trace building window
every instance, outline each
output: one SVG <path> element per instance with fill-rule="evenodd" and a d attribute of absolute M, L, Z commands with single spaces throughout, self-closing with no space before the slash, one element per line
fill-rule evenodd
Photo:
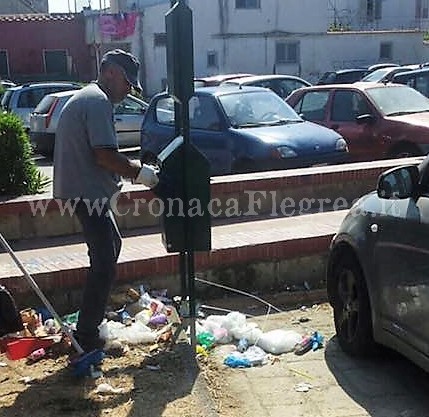
<path fill-rule="evenodd" d="M 236 0 L 235 3 L 236 10 L 237 9 L 261 9 L 260 0 Z"/>
<path fill-rule="evenodd" d="M 293 64 L 299 63 L 299 42 L 276 42 L 276 53 L 275 60 L 276 64 L 282 64 L 286 63 Z"/>
<path fill-rule="evenodd" d="M 380 59 L 392 60 L 392 43 L 390 42 L 382 42 L 380 45 Z"/>
<path fill-rule="evenodd" d="M 154 33 L 154 47 L 162 47 L 167 45 L 167 34 L 165 33 Z"/>
<path fill-rule="evenodd" d="M 425 19 L 429 18 L 429 0 L 416 0 L 416 10 L 415 17 L 418 19 Z"/>
<path fill-rule="evenodd" d="M 9 71 L 8 58 L 7 51 L 5 50 L 0 50 L 0 78 L 9 78 Z"/>
<path fill-rule="evenodd" d="M 207 54 L 207 67 L 209 68 L 213 67 L 217 68 L 218 66 L 218 55 L 216 51 L 209 51 Z"/>
<path fill-rule="evenodd" d="M 48 74 L 68 74 L 67 65 L 67 50 L 45 50 L 44 52 L 45 72 Z"/>
<path fill-rule="evenodd" d="M 370 21 L 379 20 L 382 18 L 382 0 L 366 0 L 366 13 L 367 21 L 372 22 Z"/>

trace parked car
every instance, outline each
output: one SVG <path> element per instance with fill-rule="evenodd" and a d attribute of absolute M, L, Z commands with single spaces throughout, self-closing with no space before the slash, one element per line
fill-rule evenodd
<path fill-rule="evenodd" d="M 194 88 L 217 86 L 221 84 L 223 82 L 230 79 L 242 77 L 252 76 L 254 74 L 242 73 L 233 73 L 229 74 L 222 74 L 204 77 L 198 77 L 194 78 Z"/>
<path fill-rule="evenodd" d="M 417 64 L 412 66 L 403 66 L 391 67 L 381 68 L 374 71 L 370 73 L 363 77 L 360 81 L 365 82 L 387 82 L 391 81 L 393 77 L 397 74 L 406 72 L 415 69 L 419 67 Z"/>
<path fill-rule="evenodd" d="M 2 109 L 14 113 L 22 119 L 24 127 L 28 130 L 30 126 L 30 115 L 42 98 L 47 94 L 55 92 L 80 89 L 81 85 L 71 82 L 44 82 L 42 83 L 28 83 L 6 89 L 0 104 Z"/>
<path fill-rule="evenodd" d="M 6 88 L 4 89 L 9 88 L 16 86 L 16 85 L 13 81 L 2 79 L 1 78 L 0 83 L 1 87 Z"/>
<path fill-rule="evenodd" d="M 220 85 L 255 86 L 269 88 L 284 99 L 293 91 L 302 87 L 311 86 L 311 83 L 299 77 L 291 75 L 270 74 L 264 75 L 248 76 L 225 81 Z"/>
<path fill-rule="evenodd" d="M 5 89 L 10 88 L 15 86 L 17 85 L 13 82 L 9 80 L 2 80 L 4 79 L 0 80 L 0 103 L 5 91 Z"/>
<path fill-rule="evenodd" d="M 74 89 L 70 91 L 59 92 L 46 95 L 39 103 L 30 117 L 30 139 L 36 153 L 52 157 L 55 143 L 55 134 L 58 123 L 60 113 L 66 103 L 76 92 Z M 147 103 L 129 94 L 123 101 L 115 106 L 114 119 L 118 142 L 120 148 L 139 146 L 140 142 L 140 127 L 148 105 Z"/>
<path fill-rule="evenodd" d="M 335 130 L 345 138 L 349 146 L 351 161 L 364 161 L 387 158 L 423 155 L 429 153 L 429 99 L 417 91 L 405 85 L 362 82 L 360 83 L 305 87 L 292 93 L 286 100 L 305 120 L 310 120 Z"/>
<path fill-rule="evenodd" d="M 368 74 L 379 69 L 384 68 L 393 67 L 397 67 L 401 66 L 399 64 L 391 63 L 377 63 L 379 64 L 374 64 L 369 66 L 366 74 Z"/>
<path fill-rule="evenodd" d="M 325 163 L 337 163 L 347 161 L 348 151 L 346 142 L 338 133 L 301 119 L 290 106 L 273 92 L 259 87 L 208 87 L 196 89 L 195 94 L 189 102 L 190 124 L 190 139 L 194 144 L 208 159 L 211 165 L 211 175 L 219 175 L 243 172 L 250 172 L 302 167 Z M 173 99 L 165 92 L 154 97 L 151 101 L 142 125 L 142 160 L 146 162 L 153 161 L 161 150 L 175 137 Z"/>
<path fill-rule="evenodd" d="M 352 83 L 357 81 L 367 74 L 367 68 L 352 68 L 350 69 L 343 69 L 335 71 L 328 71 L 323 74 L 318 81 L 317 85 L 333 84 L 344 83 Z"/>
<path fill-rule="evenodd" d="M 397 74 L 392 78 L 391 83 L 398 83 L 407 85 L 410 87 L 415 89 L 427 97 L 429 97 L 429 68 L 425 67 L 420 69 Z"/>
<path fill-rule="evenodd" d="M 428 296 L 429 292 L 428 281 L 429 223 L 429 156 L 419 165 L 406 165 L 390 169 L 379 177 L 376 190 L 360 198 L 352 207 L 344 219 L 330 246 L 326 276 L 329 301 L 333 308 L 336 331 L 339 343 L 343 350 L 352 355 L 368 355 L 377 351 L 380 344 L 384 345 L 402 354 L 429 372 L 429 332 L 426 324 L 429 312 Z"/>

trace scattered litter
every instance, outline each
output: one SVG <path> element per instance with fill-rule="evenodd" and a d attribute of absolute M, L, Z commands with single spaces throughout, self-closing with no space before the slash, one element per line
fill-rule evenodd
<path fill-rule="evenodd" d="M 149 348 L 149 352 L 151 352 L 151 353 L 158 350 L 159 348 L 159 347 L 158 343 L 156 343 L 152 345 Z"/>
<path fill-rule="evenodd" d="M 203 346 L 199 345 L 197 345 L 196 348 L 196 354 L 201 356 L 208 357 L 208 352 Z"/>
<path fill-rule="evenodd" d="M 289 368 L 290 371 L 296 374 L 312 380 L 314 379 L 314 377 L 307 373 L 303 371 L 292 368 Z"/>
<path fill-rule="evenodd" d="M 0 367 L 7 367 L 7 363 L 3 362 L 0 362 Z"/>
<path fill-rule="evenodd" d="M 245 352 L 241 352 L 237 351 L 233 352 L 226 357 L 224 361 L 224 364 L 230 367 L 235 368 L 242 368 L 254 366 L 260 366 L 264 365 L 268 362 L 268 358 L 266 352 L 257 346 L 250 346 Z"/>
<path fill-rule="evenodd" d="M 160 365 L 146 365 L 146 367 L 148 370 L 155 371 L 159 371 L 161 369 Z"/>
<path fill-rule="evenodd" d="M 307 392 L 314 387 L 311 384 L 303 382 L 300 383 L 296 384 L 295 387 L 294 386 L 296 392 Z"/>
<path fill-rule="evenodd" d="M 28 376 L 24 376 L 20 378 L 19 377 L 18 381 L 23 383 L 26 384 L 31 384 L 29 383 L 33 382 L 33 378 Z"/>
<path fill-rule="evenodd" d="M 111 394 L 109 393 L 118 394 L 122 393 L 125 391 L 121 388 L 115 388 L 110 385 L 111 384 L 106 383 L 102 383 L 98 385 L 95 390 L 95 393 L 104 394 Z"/>
<path fill-rule="evenodd" d="M 300 343 L 296 345 L 295 350 L 295 354 L 298 355 L 302 355 L 306 353 L 311 350 L 315 351 L 316 350 L 323 346 L 323 337 L 320 333 L 316 331 L 310 336 L 304 336 L 300 342 Z"/>

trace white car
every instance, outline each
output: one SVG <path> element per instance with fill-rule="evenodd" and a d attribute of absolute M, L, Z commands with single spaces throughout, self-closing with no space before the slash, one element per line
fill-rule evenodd
<path fill-rule="evenodd" d="M 30 116 L 30 139 L 36 153 L 52 157 L 55 143 L 55 135 L 60 113 L 65 104 L 73 95 L 77 91 L 66 91 L 46 95 L 40 102 Z M 140 133 L 142 121 L 148 105 L 145 101 L 141 100 L 134 96 L 128 95 L 123 101 L 115 106 L 114 120 L 119 146 L 120 148 L 140 146 Z"/>

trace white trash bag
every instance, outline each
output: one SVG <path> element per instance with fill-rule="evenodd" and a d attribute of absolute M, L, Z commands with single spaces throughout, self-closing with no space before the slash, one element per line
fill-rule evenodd
<path fill-rule="evenodd" d="M 277 329 L 262 334 L 256 344 L 256 345 L 260 347 L 265 351 L 274 354 L 280 354 L 293 351 L 296 345 L 301 342 L 302 338 L 300 334 L 293 330 L 287 330 Z"/>

